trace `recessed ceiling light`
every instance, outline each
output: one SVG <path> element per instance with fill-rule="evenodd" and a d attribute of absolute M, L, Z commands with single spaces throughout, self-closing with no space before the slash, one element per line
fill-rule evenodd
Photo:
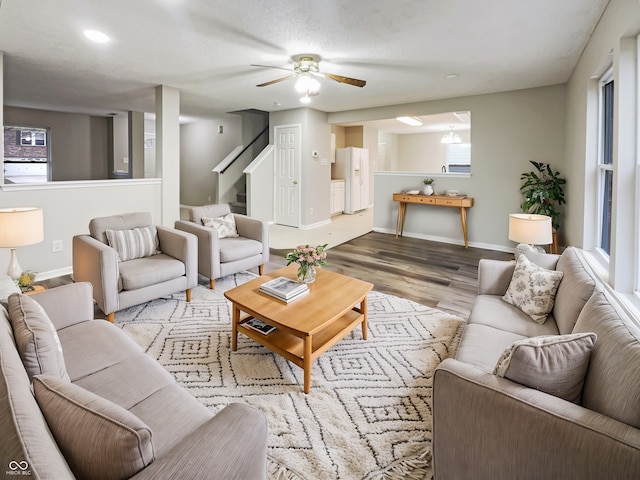
<path fill-rule="evenodd" d="M 87 39 L 88 39 L 93 42 L 98 43 L 106 43 L 110 41 L 110 39 L 107 35 L 102 32 L 95 30 L 87 29 L 89 30 L 84 30 L 83 33 Z"/>
<path fill-rule="evenodd" d="M 455 79 L 459 77 L 459 74 L 455 73 L 452 73 L 445 75 L 444 79 Z"/>
<path fill-rule="evenodd" d="M 414 117 L 410 117 L 404 116 L 402 117 L 396 117 L 396 120 L 411 126 L 418 126 L 422 125 L 422 121 Z"/>

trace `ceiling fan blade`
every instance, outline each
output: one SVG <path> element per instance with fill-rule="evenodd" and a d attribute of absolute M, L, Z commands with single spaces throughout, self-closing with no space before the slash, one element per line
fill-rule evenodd
<path fill-rule="evenodd" d="M 252 64 L 249 66 L 255 67 L 270 68 L 274 69 L 278 69 L 288 71 L 293 71 L 293 69 L 289 68 L 282 67 L 270 65 Z"/>
<path fill-rule="evenodd" d="M 284 77 L 267 82 L 261 84 L 255 85 L 258 87 L 263 87 L 271 85 L 277 83 L 294 78 L 298 75 L 290 75 L 285 77 Z"/>
<path fill-rule="evenodd" d="M 340 83 L 344 83 L 358 87 L 363 87 L 366 85 L 366 81 L 348 77 L 327 73 L 323 73 L 324 76 Z"/>

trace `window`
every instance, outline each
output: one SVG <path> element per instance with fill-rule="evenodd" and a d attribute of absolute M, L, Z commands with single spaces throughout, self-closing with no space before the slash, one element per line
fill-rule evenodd
<path fill-rule="evenodd" d="M 49 132 L 47 128 L 16 126 L 4 126 L 4 145 L 3 184 L 28 183 L 43 183 L 51 180 L 49 141 L 48 140 Z"/>
<path fill-rule="evenodd" d="M 471 143 L 462 143 L 460 144 L 448 144 L 446 158 L 447 172 L 456 173 L 471 173 L 471 161 L 470 157 L 471 151 Z"/>
<path fill-rule="evenodd" d="M 609 256 L 611 245 L 611 228 L 613 185 L 613 160 L 614 100 L 614 82 L 609 72 L 601 79 L 600 96 L 600 146 L 598 172 L 599 216 L 599 230 L 598 247 Z"/>
<path fill-rule="evenodd" d="M 46 130 L 41 129 L 37 130 L 20 130 L 20 146 L 46 146 Z"/>

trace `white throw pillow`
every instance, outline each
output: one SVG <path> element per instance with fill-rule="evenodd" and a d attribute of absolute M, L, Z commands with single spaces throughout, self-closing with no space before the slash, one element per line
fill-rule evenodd
<path fill-rule="evenodd" d="M 107 229 L 105 232 L 109 246 L 115 249 L 118 255 L 119 261 L 123 262 L 129 260 L 150 256 L 159 253 L 159 242 L 156 227 L 152 225 L 146 227 L 130 229 L 131 230 L 113 230 Z"/>
<path fill-rule="evenodd" d="M 539 324 L 543 324 L 553 308 L 556 293 L 563 276 L 563 271 L 548 270 L 534 264 L 524 255 L 519 255 L 510 284 L 502 300 L 517 307 Z"/>
<path fill-rule="evenodd" d="M 0 275 L 0 303 L 6 303 L 8 298 L 10 294 L 15 293 L 22 293 L 16 282 L 7 275 Z"/>
<path fill-rule="evenodd" d="M 596 341 L 596 333 L 580 333 L 576 334 L 541 336 L 517 341 L 505 350 L 498 361 L 493 373 L 497 375 L 527 386 L 564 399 L 574 403 L 580 402 L 585 377 L 588 367 L 591 353 Z"/>
<path fill-rule="evenodd" d="M 202 222 L 205 227 L 212 228 L 216 230 L 219 238 L 232 237 L 238 237 L 239 235 L 236 228 L 235 219 L 233 213 L 229 213 L 223 216 L 214 218 L 202 217 Z"/>

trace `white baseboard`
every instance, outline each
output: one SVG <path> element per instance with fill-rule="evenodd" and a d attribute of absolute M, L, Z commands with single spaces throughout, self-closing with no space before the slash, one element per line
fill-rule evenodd
<path fill-rule="evenodd" d="M 66 275 L 72 274 L 72 266 L 62 268 L 43 272 L 37 272 L 35 281 L 36 282 Z"/>
<path fill-rule="evenodd" d="M 402 236 L 438 242 L 463 246 L 464 242 L 462 239 L 437 236 L 418 233 L 408 232 L 404 231 Z M 468 242 L 469 246 L 479 248 L 510 253 L 514 253 L 514 248 L 501 245 L 476 242 L 472 242 Z M 373 231 L 380 233 L 392 234 L 395 235 L 395 229 L 380 228 L 374 227 Z"/>

